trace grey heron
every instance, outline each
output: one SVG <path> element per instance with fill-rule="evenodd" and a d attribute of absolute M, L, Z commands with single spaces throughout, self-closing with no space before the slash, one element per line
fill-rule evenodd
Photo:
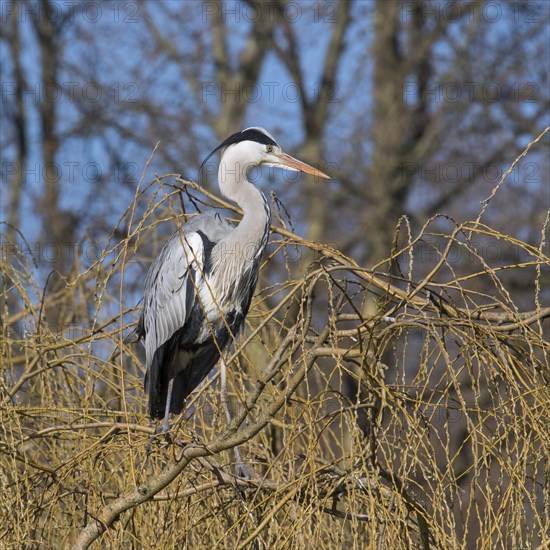
<path fill-rule="evenodd" d="M 194 217 L 172 236 L 152 264 L 145 279 L 143 306 L 137 329 L 137 337 L 144 340 L 146 355 L 146 373 L 144 387 L 149 399 L 149 413 L 152 419 L 164 419 L 161 431 L 169 431 L 169 413 L 178 414 L 182 411 L 185 399 L 201 382 L 216 364 L 222 352 L 239 331 L 247 314 L 257 282 L 261 257 L 269 236 L 271 212 L 266 196 L 247 177 L 248 169 L 258 166 L 274 166 L 307 173 L 322 178 L 330 177 L 319 170 L 284 153 L 273 137 L 263 128 L 251 127 L 230 136 L 208 155 L 201 167 L 218 151 L 222 151 L 218 171 L 220 193 L 243 209 L 243 217 L 236 227 L 213 211 Z"/>

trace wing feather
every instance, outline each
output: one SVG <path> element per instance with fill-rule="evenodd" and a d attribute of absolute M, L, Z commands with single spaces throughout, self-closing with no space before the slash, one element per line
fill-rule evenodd
<path fill-rule="evenodd" d="M 139 330 L 145 341 L 147 369 L 152 363 L 155 352 L 177 332 L 186 322 L 192 310 L 193 303 L 196 299 L 195 285 L 200 283 L 204 267 L 204 245 L 201 236 L 196 231 L 185 234 L 176 233 L 167 243 L 151 267 L 145 280 L 144 304 L 139 326 Z"/>

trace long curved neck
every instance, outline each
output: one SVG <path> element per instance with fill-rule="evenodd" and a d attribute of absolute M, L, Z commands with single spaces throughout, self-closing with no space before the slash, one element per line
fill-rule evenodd
<path fill-rule="evenodd" d="M 235 250 L 243 260 L 245 256 L 255 255 L 262 250 L 267 242 L 271 213 L 267 200 L 263 193 L 247 179 L 247 171 L 248 167 L 239 156 L 229 149 L 222 157 L 218 171 L 218 178 L 220 190 L 224 196 L 242 208 L 244 216 L 238 226 L 223 239 L 225 247 L 229 250 Z"/>

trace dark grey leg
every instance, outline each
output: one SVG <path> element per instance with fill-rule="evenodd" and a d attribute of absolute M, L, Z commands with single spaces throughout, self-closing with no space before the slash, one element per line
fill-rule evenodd
<path fill-rule="evenodd" d="M 173 388 L 174 380 L 172 377 L 169 382 L 167 392 L 166 405 L 164 418 L 162 426 L 162 432 L 168 432 L 170 427 L 169 424 L 169 419 L 170 407 Z"/>

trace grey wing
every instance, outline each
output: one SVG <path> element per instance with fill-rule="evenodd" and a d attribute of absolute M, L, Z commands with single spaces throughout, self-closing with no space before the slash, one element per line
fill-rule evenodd
<path fill-rule="evenodd" d="M 154 262 L 146 276 L 143 308 L 138 327 L 138 336 L 143 337 L 146 351 L 146 360 L 147 370 L 151 366 L 155 352 L 177 332 L 184 325 L 192 310 L 196 297 L 196 288 L 203 276 L 204 264 L 204 246 L 203 241 L 199 233 L 195 231 L 188 232 L 184 227 L 184 232 L 173 235 Z"/>

